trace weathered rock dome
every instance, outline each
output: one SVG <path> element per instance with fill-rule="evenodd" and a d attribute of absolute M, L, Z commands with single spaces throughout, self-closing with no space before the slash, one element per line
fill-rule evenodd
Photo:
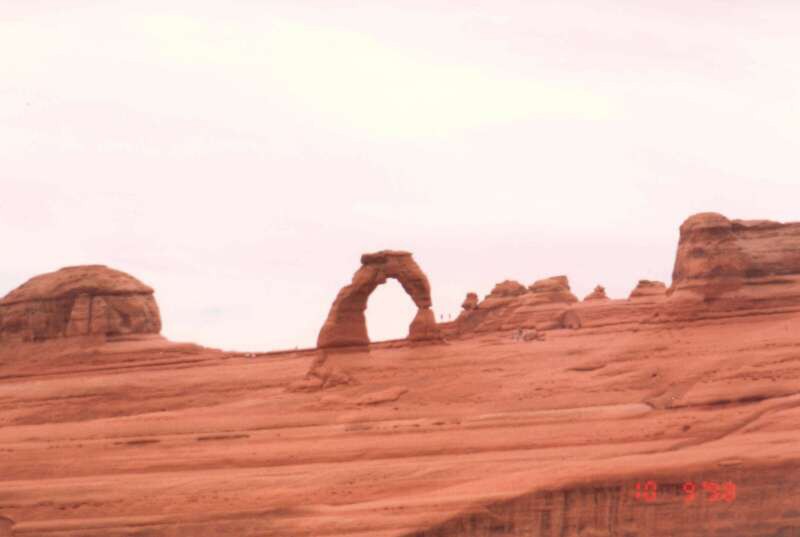
<path fill-rule="evenodd" d="M 57 271 L 34 277 L 6 295 L 0 302 L 0 341 L 39 341 L 58 338 L 91 335 L 158 334 L 162 328 L 158 307 L 153 296 L 153 289 L 126 273 L 101 265 L 86 265 L 63 268 Z"/>

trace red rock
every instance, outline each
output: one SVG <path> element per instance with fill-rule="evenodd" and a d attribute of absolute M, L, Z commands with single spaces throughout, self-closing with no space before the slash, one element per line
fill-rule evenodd
<path fill-rule="evenodd" d="M 505 306 L 513 302 L 518 297 L 528 292 L 527 288 L 519 282 L 512 280 L 505 280 L 496 284 L 489 295 L 485 296 L 484 300 L 479 303 L 479 307 L 484 310 L 489 310 Z"/>
<path fill-rule="evenodd" d="M 100 265 L 90 265 L 64 268 L 52 273 L 36 276 L 8 294 L 0 302 L 0 341 L 39 341 L 57 338 L 83 336 L 110 336 L 128 334 L 158 334 L 161 329 L 160 313 L 153 297 L 153 290 L 128 274 Z"/>
<path fill-rule="evenodd" d="M 577 302 L 577 298 L 571 293 L 567 276 L 555 276 L 537 281 L 526 288 L 517 282 L 507 280 L 497 284 L 489 295 L 472 310 L 465 309 L 456 320 L 454 328 L 448 333 L 463 334 L 523 328 L 538 328 L 543 330 L 561 327 L 561 317 L 570 304 Z"/>
<path fill-rule="evenodd" d="M 688 218 L 681 226 L 670 294 L 677 292 L 681 294 L 694 293 L 704 299 L 714 299 L 724 294 L 738 291 L 747 286 L 769 286 L 767 293 L 783 294 L 787 285 L 796 286 L 800 275 L 800 223 L 781 223 L 764 220 L 731 220 L 717 213 L 701 213 Z M 797 296 L 793 288 L 790 295 Z"/>
<path fill-rule="evenodd" d="M 475 310 L 478 306 L 478 299 L 477 294 L 473 292 L 469 292 L 466 297 L 461 306 L 465 310 Z"/>
<path fill-rule="evenodd" d="M 3 470 L 0 515 L 15 519 L 17 535 L 75 537 L 242 535 L 356 537 L 681 536 L 794 536 L 800 528 L 800 384 L 800 331 L 800 297 L 796 295 L 792 228 L 761 222 L 732 231 L 749 264 L 736 286 L 720 292 L 715 256 L 728 256 L 731 245 L 704 246 L 710 271 L 682 272 L 670 297 L 654 294 L 631 300 L 554 301 L 565 289 L 546 285 L 507 299 L 505 307 L 465 309 L 460 317 L 490 329 L 452 338 L 447 346 L 383 342 L 356 349 L 278 351 L 253 357 L 161 341 L 120 338 L 102 344 L 89 337 L 68 348 L 57 341 L 0 345 L 0 455 Z M 545 312 L 555 331 L 524 345 L 497 331 L 503 322 L 531 323 Z M 65 311 L 80 325 L 87 316 L 85 300 Z M 521 303 L 538 300 L 540 305 L 521 315 Z M 641 494 L 652 481 L 652 498 Z M 525 342 L 526 328 L 514 329 Z"/>
<path fill-rule="evenodd" d="M 535 282 L 528 287 L 531 293 L 536 296 L 536 302 L 546 302 L 573 303 L 578 301 L 574 294 L 571 293 L 569 283 L 566 276 L 561 275 L 543 279 Z"/>
<path fill-rule="evenodd" d="M 429 308 L 419 308 L 409 328 L 409 332 L 408 339 L 412 341 L 418 341 L 435 340 L 441 337 L 435 318 L 433 311 Z"/>
<path fill-rule="evenodd" d="M 752 316 L 747 309 L 736 317 L 699 322 L 607 324 L 548 333 L 546 339 L 522 344 L 492 333 L 451 341 L 449 346 L 370 345 L 369 353 L 330 357 L 357 380 L 312 392 L 283 389 L 304 375 L 320 353 L 316 350 L 275 352 L 255 358 L 166 342 L 108 342 L 64 351 L 56 340 L 34 345 L 0 345 L 0 459 L 3 470 L 0 515 L 16 520 L 17 535 L 72 537 L 179 537 L 216 536 L 435 537 L 548 535 L 641 536 L 786 536 L 800 525 L 795 506 L 800 504 L 800 396 L 797 392 L 800 311 Z M 571 305 L 581 316 L 593 310 L 642 312 L 661 303 L 612 300 Z M 735 482 L 739 495 L 734 501 L 711 501 L 701 482 Z M 636 499 L 636 483 L 658 482 L 657 501 Z M 694 503 L 687 503 L 681 485 L 693 481 L 700 490 Z"/>
<path fill-rule="evenodd" d="M 369 343 L 364 313 L 367 307 L 367 300 L 377 286 L 386 282 L 387 278 L 396 278 L 417 306 L 418 312 L 410 324 L 409 339 L 414 340 L 437 339 L 439 336 L 431 306 L 430 286 L 427 278 L 408 252 L 384 250 L 380 252 L 361 255 L 361 266 L 354 275 L 351 283 L 340 290 L 330 310 L 327 318 L 319 334 L 317 344 L 319 348 L 350 346 L 363 346 Z"/>
<path fill-rule="evenodd" d="M 13 530 L 14 522 L 10 519 L 0 516 L 0 537 L 13 537 Z"/>
<path fill-rule="evenodd" d="M 495 285 L 490 294 L 487 298 L 492 297 L 513 297 L 518 296 L 527 292 L 525 286 L 518 282 L 513 280 L 505 280 Z"/>
<path fill-rule="evenodd" d="M 560 320 L 561 327 L 569 329 L 577 329 L 582 327 L 582 320 L 578 312 L 572 309 L 568 309 L 561 315 Z"/>
<path fill-rule="evenodd" d="M 604 287 L 600 285 L 597 285 L 592 292 L 584 297 L 583 301 L 602 300 L 607 300 L 608 298 Z"/>
<path fill-rule="evenodd" d="M 667 289 L 666 285 L 662 282 L 658 281 L 644 280 L 640 280 L 635 288 L 630 294 L 629 299 L 659 299 L 665 297 Z"/>

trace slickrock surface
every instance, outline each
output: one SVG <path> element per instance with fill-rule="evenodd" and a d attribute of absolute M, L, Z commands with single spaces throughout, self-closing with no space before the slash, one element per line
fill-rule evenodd
<path fill-rule="evenodd" d="M 424 273 L 416 263 L 409 252 L 385 250 L 380 252 L 361 255 L 361 266 L 354 275 L 351 283 L 340 290 L 329 312 L 328 317 L 319 334 L 317 343 L 320 348 L 351 346 L 366 346 L 369 341 L 364 313 L 369 296 L 377 286 L 386 282 L 387 278 L 394 278 L 398 280 L 417 306 L 418 311 L 409 328 L 409 339 L 416 340 L 436 339 L 440 336 L 431 307 L 430 283 Z"/>
<path fill-rule="evenodd" d="M 9 293 L 0 302 L 0 341 L 39 341 L 57 338 L 80 336 L 98 336 L 136 334 L 158 334 L 162 327 L 158 308 L 153 296 L 153 289 L 125 273 L 100 265 L 89 265 L 64 268 L 52 273 L 36 276 Z"/>
<path fill-rule="evenodd" d="M 525 293 L 526 290 L 525 286 L 518 282 L 513 280 L 505 280 L 495 285 L 487 299 L 492 298 L 514 297 Z"/>
<path fill-rule="evenodd" d="M 4 517 L 0 517 L 0 537 L 12 537 L 12 531 L 14 523 L 12 520 Z"/>
<path fill-rule="evenodd" d="M 59 341 L 3 347 L 0 353 L 0 515 L 15 519 L 17 536 L 89 537 L 170 536 L 398 537 L 416 535 L 674 535 L 790 535 L 800 527 L 800 450 L 800 313 L 787 313 L 698 322 L 548 331 L 545 341 L 517 342 L 502 332 L 436 345 L 373 344 L 369 353 L 329 354 L 327 361 L 359 381 L 314 392 L 293 392 L 286 388 L 309 370 L 317 352 L 291 352 L 251 357 L 149 339 L 70 347 Z M 674 488 L 687 481 L 735 482 L 738 496 L 733 503 L 700 500 L 688 506 Z M 635 500 L 635 483 L 656 480 L 664 494 L 652 503 Z"/>
<path fill-rule="evenodd" d="M 686 300 L 679 295 L 699 295 L 693 288 L 651 299 L 572 301 L 566 279 L 553 278 L 510 299 L 536 301 L 558 321 L 544 331 L 497 330 L 451 333 L 448 344 L 393 341 L 364 346 L 256 354 L 228 353 L 143 335 L 112 339 L 58 338 L 36 343 L 2 341 L 0 350 L 0 516 L 14 521 L 15 536 L 70 537 L 523 537 L 662 537 L 790 537 L 800 534 L 800 304 L 775 283 L 753 284 L 754 279 L 775 276 L 746 276 L 741 289 L 755 288 L 758 294 L 734 294 L 735 315 L 724 305 L 727 298 Z M 638 492 L 650 481 L 657 491 L 653 498 Z M 698 491 L 690 502 L 683 485 L 691 481 Z M 726 496 L 714 493 L 714 483 L 728 486 Z M 486 300 L 461 315 L 480 314 Z"/>

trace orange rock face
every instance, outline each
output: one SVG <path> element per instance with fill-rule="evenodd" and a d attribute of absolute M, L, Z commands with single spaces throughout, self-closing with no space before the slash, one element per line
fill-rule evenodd
<path fill-rule="evenodd" d="M 369 296 L 377 286 L 386 282 L 387 278 L 394 278 L 398 280 L 419 309 L 410 326 L 408 339 L 415 340 L 434 339 L 438 337 L 438 330 L 431 307 L 430 285 L 427 278 L 408 252 L 386 250 L 371 254 L 364 254 L 361 258 L 362 265 L 354 275 L 350 284 L 341 289 L 332 306 L 326 321 L 319 334 L 317 345 L 321 348 L 352 346 L 363 346 L 369 344 L 365 315 Z"/>
<path fill-rule="evenodd" d="M 158 334 L 162 327 L 158 308 L 153 296 L 153 290 L 128 274 L 100 265 L 66 267 L 56 272 L 41 275 L 33 278 L 8 294 L 0 302 L 0 341 L 40 341 L 67 337 L 86 336 L 108 336 L 128 334 Z"/>
<path fill-rule="evenodd" d="M 671 292 L 681 294 L 693 293 L 705 299 L 713 299 L 742 290 L 746 293 L 748 288 L 769 286 L 769 293 L 781 294 L 790 287 L 796 286 L 800 271 L 800 223 L 785 224 L 764 220 L 730 220 L 718 213 L 702 213 L 689 218 L 681 225 L 679 245 L 674 268 Z M 793 288 L 788 296 L 798 296 Z"/>

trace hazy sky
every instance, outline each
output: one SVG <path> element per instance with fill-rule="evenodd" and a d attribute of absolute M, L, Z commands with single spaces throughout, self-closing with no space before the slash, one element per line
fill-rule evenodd
<path fill-rule="evenodd" d="M 0 0 L 0 296 L 34 275 L 69 265 L 101 263 L 129 272 L 155 288 L 168 338 L 230 349 L 259 350 L 312 345 L 334 297 L 358 267 L 360 253 L 387 248 L 411 250 L 432 283 L 435 312 L 455 317 L 467 290 L 486 295 L 494 283 L 510 277 L 527 284 L 543 277 L 565 273 L 579 297 L 601 282 L 612 297 L 626 297 L 640 277 L 669 281 L 681 221 L 697 211 L 719 211 L 733 218 L 800 219 L 800 1 L 778 1 L 424 1 L 71 1 Z M 414 305 L 393 280 L 373 293 L 367 314 L 372 339 L 405 336 Z"/>

